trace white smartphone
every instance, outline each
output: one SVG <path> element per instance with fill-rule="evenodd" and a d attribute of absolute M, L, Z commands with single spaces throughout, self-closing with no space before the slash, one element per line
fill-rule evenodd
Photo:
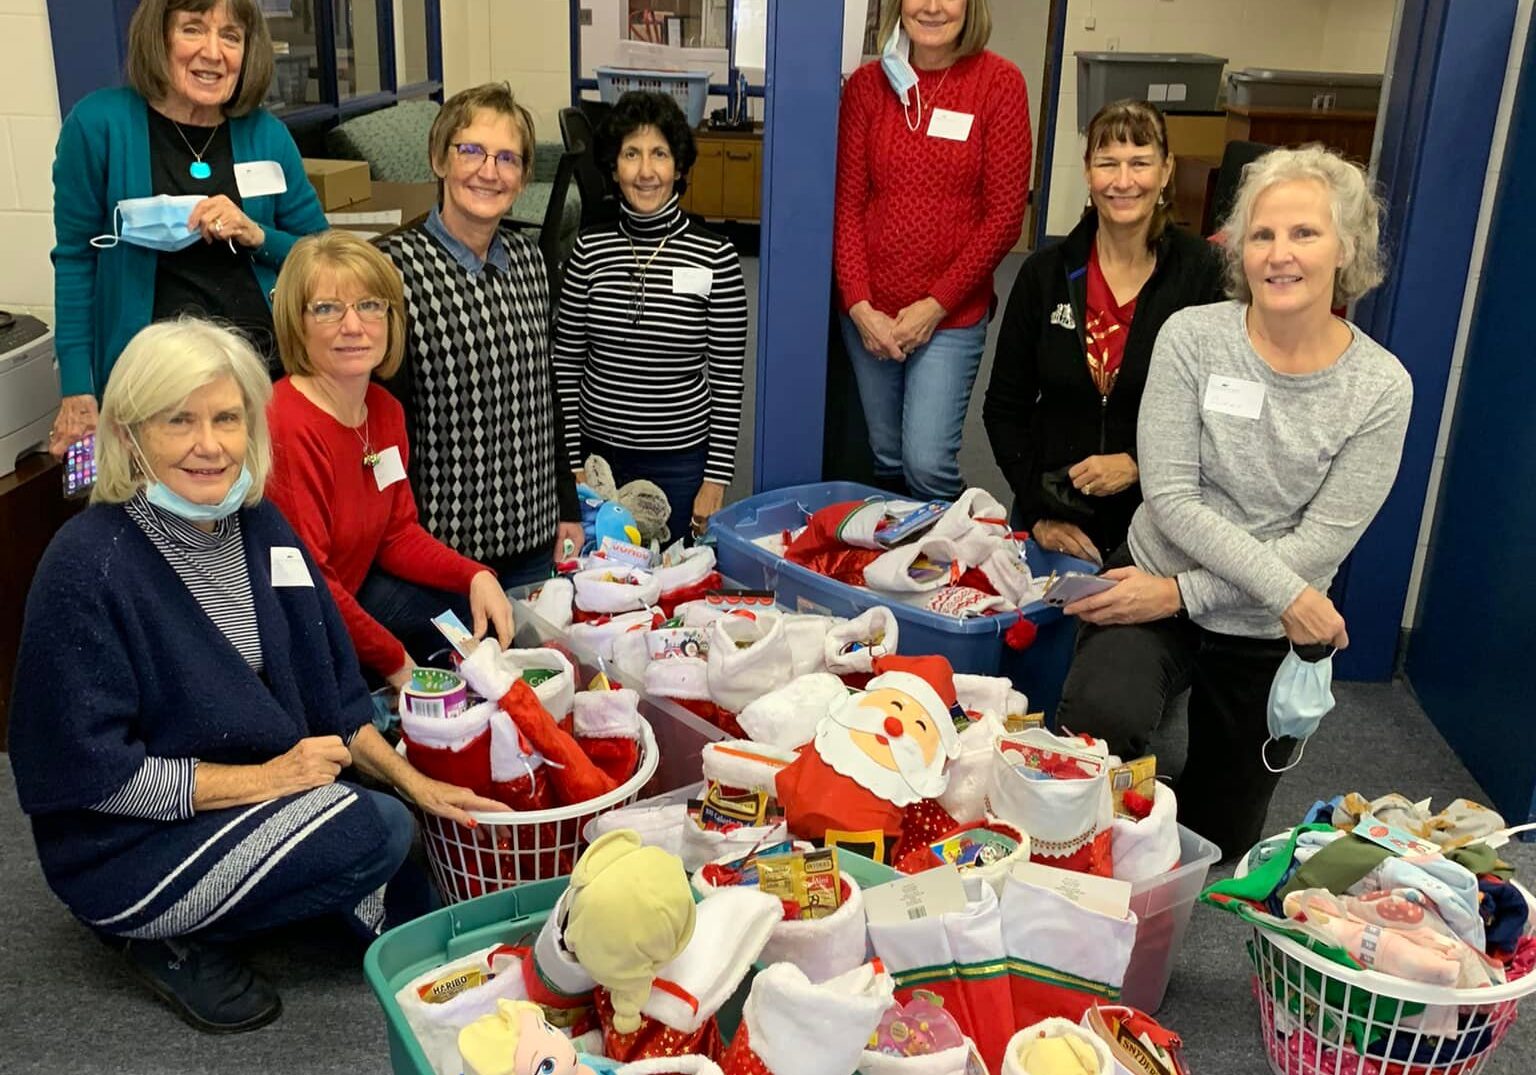
<path fill-rule="evenodd" d="M 1109 589 L 1116 585 L 1118 580 L 1106 578 L 1102 576 L 1082 574 L 1070 574 L 1059 577 L 1042 598 L 1046 603 L 1058 608 Z"/>

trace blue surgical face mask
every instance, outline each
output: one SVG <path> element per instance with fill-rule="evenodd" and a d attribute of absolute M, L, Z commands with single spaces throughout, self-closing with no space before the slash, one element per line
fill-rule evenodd
<path fill-rule="evenodd" d="M 114 212 L 115 233 L 92 238 L 91 245 L 101 249 L 107 249 L 125 241 L 155 251 L 175 252 L 190 246 L 201 238 L 201 231 L 187 228 L 187 222 L 193 208 L 206 198 L 201 195 L 157 195 L 152 197 L 127 199 L 118 202 Z"/>
<path fill-rule="evenodd" d="M 906 106 L 911 103 L 911 92 L 918 87 L 918 75 L 909 62 L 910 43 L 899 19 L 895 29 L 885 45 L 881 58 L 882 69 L 893 90 Z"/>
<path fill-rule="evenodd" d="M 1273 773 L 1285 772 L 1300 763 L 1305 747 L 1305 742 L 1317 729 L 1322 719 L 1336 705 L 1331 689 L 1333 650 L 1319 660 L 1308 661 L 1299 656 L 1293 646 L 1284 658 L 1273 680 L 1268 698 L 1267 717 L 1270 738 L 1261 749 L 1264 765 Z M 1302 749 L 1291 763 L 1278 769 L 1270 765 L 1267 752 L 1270 743 L 1283 737 L 1302 741 Z"/>
<path fill-rule="evenodd" d="M 242 462 L 240 473 L 222 499 L 217 504 L 203 504 L 192 502 L 174 491 L 156 477 L 136 439 L 130 431 L 129 436 L 137 452 L 146 477 L 145 497 L 152 505 L 189 523 L 213 523 L 223 520 L 240 509 L 251 487 L 253 479 L 247 466 Z"/>

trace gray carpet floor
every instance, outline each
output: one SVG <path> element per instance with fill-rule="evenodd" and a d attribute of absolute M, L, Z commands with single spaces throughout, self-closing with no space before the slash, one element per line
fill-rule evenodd
<path fill-rule="evenodd" d="M 0 911 L 0 1069 L 9 1073 L 149 1075 L 298 1075 L 302 1073 L 353 1075 L 390 1070 L 381 1013 L 362 977 L 360 947 L 318 923 L 289 930 L 250 946 L 246 954 L 281 989 L 286 1009 L 277 1023 L 253 1033 L 225 1039 L 205 1037 L 186 1028 L 124 973 L 114 958 L 70 918 L 43 883 L 26 822 L 18 810 L 9 763 L 0 755 L 0 861 L 5 864 Z M 1481 792 L 1402 685 L 1345 685 L 1338 687 L 1339 705 L 1309 748 L 1304 764 L 1282 782 L 1269 819 L 1275 830 L 1287 827 L 1318 797 L 1352 789 L 1373 795 L 1396 789 L 1416 800 L 1431 795 L 1439 805 L 1457 796 L 1479 797 Z M 1242 947 L 1246 932 L 1235 920 L 1211 908 L 1197 907 L 1159 1019 L 1183 1034 L 1192 1071 L 1198 1075 L 1262 1075 L 1267 1071 Z M 1485 1075 L 1525 1075 L 1536 1070 L 1535 1012 L 1519 1024 L 1484 1070 Z M 1536 847 L 1516 846 L 1508 852 L 1527 880 L 1536 878 Z M 1177 733 L 1162 749 L 1177 753 Z"/>

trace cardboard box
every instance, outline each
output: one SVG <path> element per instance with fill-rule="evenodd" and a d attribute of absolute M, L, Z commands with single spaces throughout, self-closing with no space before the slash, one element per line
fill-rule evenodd
<path fill-rule="evenodd" d="M 303 164 L 307 177 L 317 193 L 323 209 L 329 211 L 366 200 L 371 196 L 371 178 L 369 165 L 363 161 L 317 159 L 305 158 Z"/>

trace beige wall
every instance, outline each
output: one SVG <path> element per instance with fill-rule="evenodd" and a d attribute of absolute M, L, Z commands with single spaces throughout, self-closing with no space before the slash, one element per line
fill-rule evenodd
<path fill-rule="evenodd" d="M 0 308 L 37 314 L 52 322 L 53 278 L 49 255 L 52 245 L 52 161 L 60 123 L 52 50 L 45 0 L 0 0 L 0 251 Z"/>
<path fill-rule="evenodd" d="M 1383 71 L 1397 0 L 1070 0 L 1064 47 L 1064 66 L 1051 175 L 1050 233 L 1065 234 L 1077 220 L 1087 196 L 1082 173 L 1082 143 L 1077 131 L 1077 96 L 1076 51 L 1144 51 L 1198 52 L 1227 57 L 1227 70 L 1256 66 L 1310 70 Z M 1085 29 L 1085 19 L 1092 16 L 1094 30 Z"/>
<path fill-rule="evenodd" d="M 495 78 L 508 81 L 521 100 L 534 114 L 539 142 L 559 142 L 558 111 L 570 103 L 569 60 L 569 0 L 441 0 L 445 94 L 450 94 Z"/>

